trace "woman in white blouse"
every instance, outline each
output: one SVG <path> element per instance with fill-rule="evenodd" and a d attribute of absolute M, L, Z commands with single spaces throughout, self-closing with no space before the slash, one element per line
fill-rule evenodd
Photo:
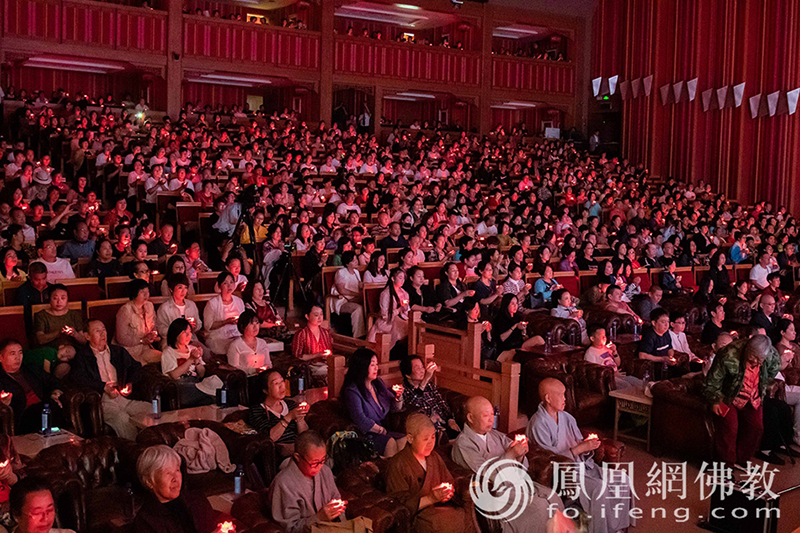
<path fill-rule="evenodd" d="M 382 253 L 374 253 L 371 258 L 364 274 L 364 283 L 387 283 L 388 279 L 386 264 L 386 256 Z"/>
<path fill-rule="evenodd" d="M 217 278 L 217 288 L 219 295 L 208 301 L 204 311 L 203 322 L 207 333 L 206 344 L 214 354 L 226 354 L 231 343 L 240 333 L 236 325 L 240 316 L 245 310 L 244 303 L 239 297 L 232 295 L 236 287 L 233 275 L 227 271 L 222 271 Z"/>
<path fill-rule="evenodd" d="M 248 375 L 252 375 L 262 370 L 271 368 L 271 360 L 269 356 L 269 351 L 266 341 L 258 337 L 260 329 L 260 322 L 256 314 L 250 310 L 245 310 L 240 316 L 237 323 L 237 327 L 241 336 L 232 341 L 227 351 L 228 364 L 243 371 Z"/>
<path fill-rule="evenodd" d="M 391 272 L 386 287 L 380 294 L 380 308 L 381 316 L 373 325 L 367 338 L 368 342 L 374 342 L 378 333 L 391 334 L 391 347 L 398 341 L 407 337 L 409 302 L 409 295 L 403 288 L 406 278 L 405 271 L 395 267 Z"/>
<path fill-rule="evenodd" d="M 177 382 L 180 408 L 208 405 L 214 402 L 213 397 L 201 391 L 196 385 L 204 378 L 206 369 L 202 356 L 204 351 L 198 346 L 192 345 L 193 329 L 189 321 L 184 318 L 177 318 L 170 325 L 167 334 L 167 346 L 162 353 L 161 365 L 163 374 L 169 377 Z"/>
<path fill-rule="evenodd" d="M 364 320 L 363 301 L 362 290 L 363 286 L 360 273 L 357 269 L 358 261 L 354 251 L 345 251 L 342 255 L 342 263 L 345 267 L 338 270 L 335 275 L 333 286 L 331 290 L 331 296 L 335 298 L 331 303 L 331 311 L 335 313 L 350 313 L 353 337 L 360 338 L 366 334 Z"/>

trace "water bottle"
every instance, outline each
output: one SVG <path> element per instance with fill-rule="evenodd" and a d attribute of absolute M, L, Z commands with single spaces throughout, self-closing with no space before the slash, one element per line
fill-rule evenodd
<path fill-rule="evenodd" d="M 576 346 L 578 345 L 577 340 L 577 336 L 575 331 L 574 329 L 570 331 L 570 345 L 572 346 Z"/>
<path fill-rule="evenodd" d="M 132 521 L 136 514 L 135 496 L 131 484 L 127 482 L 125 489 L 126 496 L 128 500 L 128 504 L 125 510 L 127 520 L 128 519 Z"/>
<path fill-rule="evenodd" d="M 228 393 L 227 388 L 224 383 L 223 386 L 218 390 L 219 406 L 225 408 L 223 407 L 227 407 L 228 401 Z"/>
<path fill-rule="evenodd" d="M 650 373 L 649 369 L 645 369 L 643 375 L 643 392 L 646 390 L 648 385 L 650 381 Z"/>
<path fill-rule="evenodd" d="M 305 379 L 303 375 L 302 374 L 298 376 L 298 386 L 297 384 L 299 394 L 303 394 L 305 390 Z"/>
<path fill-rule="evenodd" d="M 498 428 L 499 416 L 499 408 L 498 406 L 494 406 L 494 414 L 493 429 L 497 429 Z"/>
<path fill-rule="evenodd" d="M 45 403 L 42 410 L 41 415 L 41 433 L 46 436 L 50 434 L 51 427 L 50 422 L 51 409 L 50 408 L 49 403 Z"/>
<path fill-rule="evenodd" d="M 638 322 L 637 321 L 634 325 L 634 340 L 639 342 L 640 338 L 640 326 Z"/>
<path fill-rule="evenodd" d="M 617 325 L 614 323 L 610 325 L 609 330 L 609 331 L 611 342 L 615 342 L 617 339 Z"/>
<path fill-rule="evenodd" d="M 669 368 L 668 362 L 664 361 L 662 364 L 662 368 L 661 370 L 662 372 L 661 379 L 664 380 L 668 378 Z"/>
<path fill-rule="evenodd" d="M 160 394 L 156 394 L 152 401 L 152 415 L 153 419 L 160 419 L 162 414 L 161 407 L 161 401 Z"/>
<path fill-rule="evenodd" d="M 547 332 L 545 336 L 545 346 L 544 348 L 545 354 L 550 354 L 552 351 L 551 333 Z"/>
<path fill-rule="evenodd" d="M 237 468 L 235 472 L 234 481 L 234 493 L 238 495 L 242 494 L 243 490 L 244 473 L 244 469 L 242 465 L 237 465 Z"/>

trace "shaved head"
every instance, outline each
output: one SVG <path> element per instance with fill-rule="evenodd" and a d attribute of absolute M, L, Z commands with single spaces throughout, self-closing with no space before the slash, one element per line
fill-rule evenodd
<path fill-rule="evenodd" d="M 555 378 L 549 377 L 540 382 L 538 390 L 540 398 L 547 408 L 557 411 L 561 411 L 565 409 L 566 405 L 566 398 L 565 396 L 566 388 L 562 382 Z"/>
<path fill-rule="evenodd" d="M 466 421 L 470 428 L 478 434 L 485 434 L 492 430 L 494 419 L 494 409 L 490 401 L 484 397 L 480 396 L 475 396 L 468 399 L 465 403 L 464 408 L 466 416 Z"/>
<path fill-rule="evenodd" d="M 421 433 L 425 430 L 434 428 L 434 425 L 430 417 L 422 413 L 414 413 L 407 417 L 405 425 L 407 434 L 413 436 L 419 435 Z"/>

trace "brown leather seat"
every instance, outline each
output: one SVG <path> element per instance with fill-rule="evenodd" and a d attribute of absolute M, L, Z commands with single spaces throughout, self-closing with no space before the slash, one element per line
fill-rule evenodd
<path fill-rule="evenodd" d="M 219 435 L 227 447 L 232 464 L 244 466 L 245 472 L 245 485 L 253 491 L 268 487 L 277 471 L 275 444 L 265 435 L 241 435 L 227 428 L 224 424 L 212 421 L 200 420 L 193 420 L 187 423 L 181 422 L 156 425 L 142 430 L 137 437 L 137 443 L 144 447 L 160 444 L 166 445 L 172 448 L 185 434 L 186 429 L 190 427 L 210 429 Z M 209 496 L 233 491 L 234 473 L 223 473 L 218 469 L 207 473 L 184 475 L 184 483 L 187 488 Z"/>
<path fill-rule="evenodd" d="M 651 441 L 656 449 L 673 454 L 678 457 L 709 461 L 712 455 L 713 434 L 714 429 L 709 408 L 702 395 L 703 379 L 702 374 L 691 378 L 676 378 L 657 382 L 652 386 L 653 402 L 651 417 Z"/>

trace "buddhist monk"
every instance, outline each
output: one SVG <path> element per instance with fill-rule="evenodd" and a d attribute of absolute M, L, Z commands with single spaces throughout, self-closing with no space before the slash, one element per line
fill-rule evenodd
<path fill-rule="evenodd" d="M 388 465 L 386 475 L 386 489 L 388 494 L 396 498 L 409 509 L 413 518 L 412 530 L 418 533 L 469 533 L 473 531 L 473 521 L 470 513 L 454 501 L 454 480 L 441 457 L 434 450 L 436 442 L 436 429 L 430 418 L 423 413 L 416 413 L 409 416 L 406 422 L 407 446 L 391 459 Z"/>

